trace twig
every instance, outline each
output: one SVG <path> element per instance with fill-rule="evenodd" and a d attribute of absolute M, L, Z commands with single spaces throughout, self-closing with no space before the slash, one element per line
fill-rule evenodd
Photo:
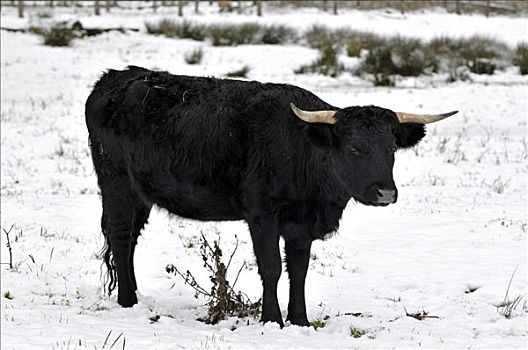
<path fill-rule="evenodd" d="M 117 342 L 123 334 L 123 333 L 122 331 L 114 341 L 110 347 L 109 349 L 112 349 L 113 347 Z"/>
<path fill-rule="evenodd" d="M 110 336 L 112 332 L 112 330 L 110 330 L 105 339 L 104 343 L 102 347 L 104 349 Z"/>
<path fill-rule="evenodd" d="M 427 314 L 429 313 L 424 310 L 421 311 L 423 312 L 412 313 L 408 313 L 404 305 L 403 307 L 405 311 L 406 315 L 407 316 L 412 317 L 418 320 L 423 320 L 427 318 L 433 318 L 438 319 L 441 317 L 437 316 L 430 316 Z"/>
<path fill-rule="evenodd" d="M 195 278 L 191 273 L 189 270 L 184 274 L 179 271 L 173 264 L 169 264 L 166 268 L 166 271 L 170 273 L 175 273 L 179 275 L 179 276 L 183 278 L 185 283 L 190 285 L 196 292 L 204 295 L 210 297 L 212 297 L 210 293 L 209 293 L 202 287 L 197 283 Z"/>
<path fill-rule="evenodd" d="M 226 267 L 226 270 L 228 270 L 230 266 L 232 259 L 234 255 L 235 254 L 238 247 L 239 241 L 237 235 L 235 235 L 236 240 L 236 244 L 234 249 L 229 259 L 228 263 Z"/>
<path fill-rule="evenodd" d="M 238 272 L 232 287 L 234 288 L 236 284 L 240 274 L 242 270 L 246 265 L 246 262 L 244 261 Z"/>
<path fill-rule="evenodd" d="M 6 246 L 7 246 L 9 254 L 9 267 L 11 271 L 13 269 L 13 265 L 12 260 L 13 260 L 12 253 L 12 249 L 9 235 L 14 226 L 14 224 L 9 228 L 10 229 L 6 231 L 5 228 L 2 228 L 5 234 L 6 234 L 7 240 Z"/>
<path fill-rule="evenodd" d="M 504 300 L 505 302 L 508 296 L 510 287 L 515 274 L 518 268 L 518 265 L 517 265 L 513 272 L 509 282 L 505 296 Z"/>

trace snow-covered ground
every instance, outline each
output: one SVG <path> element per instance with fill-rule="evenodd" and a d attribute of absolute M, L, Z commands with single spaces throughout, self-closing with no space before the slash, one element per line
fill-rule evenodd
<path fill-rule="evenodd" d="M 317 51 L 298 46 L 266 46 L 212 47 L 205 43 L 156 37 L 141 33 L 111 33 L 76 41 L 71 48 L 46 48 L 36 35 L 1 32 L 1 227 L 10 232 L 14 270 L 6 269 L 9 258 L 4 231 L 1 236 L 1 349 L 90 349 L 113 348 L 144 349 L 202 348 L 207 349 L 360 348 L 525 349 L 527 344 L 527 211 L 528 146 L 527 141 L 528 79 L 511 70 L 470 82 L 447 84 L 419 79 L 404 80 L 398 88 L 372 88 L 370 83 L 346 74 L 336 79 L 292 74 L 294 69 L 313 60 Z M 122 68 L 129 64 L 162 69 L 181 74 L 218 76 L 247 64 L 252 68 L 248 78 L 264 81 L 292 83 L 314 91 L 329 102 L 339 106 L 374 104 L 396 110 L 437 112 L 459 109 L 460 114 L 430 127 L 426 139 L 415 149 L 398 153 L 394 173 L 400 192 L 398 203 L 383 209 L 366 207 L 351 202 L 344 213 L 339 233 L 325 242 L 315 242 L 306 287 L 309 320 L 328 318 L 323 329 L 304 328 L 288 325 L 281 331 L 276 324 L 263 325 L 252 319 L 228 319 L 213 327 L 194 320 L 205 313 L 204 299 L 194 299 L 192 290 L 177 278 L 164 272 L 169 263 L 192 271 L 205 286 L 209 282 L 200 260 L 198 239 L 201 231 L 211 240 L 219 236 L 225 253 L 234 249 L 236 234 L 241 242 L 233 263 L 236 268 L 246 261 L 249 267 L 243 270 L 236 286 L 257 300 L 262 292 L 245 223 L 200 223 L 169 216 L 165 211 L 154 211 L 136 252 L 136 271 L 139 288 L 139 304 L 129 310 L 118 307 L 115 296 L 106 299 L 101 290 L 101 262 L 96 256 L 103 244 L 99 229 L 100 201 L 88 149 L 83 106 L 94 81 L 106 68 Z M 413 35 L 431 35 L 431 22 L 439 34 L 468 35 L 472 33 L 494 34 L 512 44 L 525 34 L 525 20 L 505 17 L 457 16 L 440 13 L 407 14 L 396 27 L 392 22 L 402 15 L 379 12 L 352 12 L 333 18 L 333 24 L 388 33 L 411 25 Z M 279 12 L 262 18 L 301 26 L 323 20 L 326 15 L 307 10 L 299 14 Z M 153 15 L 115 15 L 85 20 L 119 25 L 133 22 L 140 25 Z M 523 298 L 508 320 L 498 312 L 515 270 L 506 299 Z M 205 48 L 202 65 L 185 65 L 183 54 L 197 47 Z M 279 286 L 279 302 L 286 317 L 288 278 L 284 271 Z M 201 21 L 243 21 L 247 16 L 206 14 Z M 2 25 L 20 23 L 11 9 L 2 9 Z M 427 312 L 438 318 L 414 319 L 405 313 Z M 367 333 L 359 338 L 351 337 L 351 326 Z M 157 315 L 161 318 L 153 324 L 148 318 Z M 448 26 L 437 18 L 450 18 Z"/>

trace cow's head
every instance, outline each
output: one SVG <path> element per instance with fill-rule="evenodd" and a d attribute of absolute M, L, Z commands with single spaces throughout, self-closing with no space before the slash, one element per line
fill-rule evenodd
<path fill-rule="evenodd" d="M 307 123 L 330 124 L 332 139 L 332 146 L 337 149 L 337 161 L 332 165 L 345 183 L 348 190 L 354 199 L 366 205 L 383 206 L 397 202 L 397 190 L 393 177 L 394 154 L 397 150 L 415 146 L 425 135 L 425 125 L 448 117 L 458 112 L 453 112 L 436 115 L 420 115 L 398 112 L 374 106 L 360 107 L 350 107 L 338 110 L 310 111 L 301 110 L 292 103 L 290 105 L 295 115 Z"/>

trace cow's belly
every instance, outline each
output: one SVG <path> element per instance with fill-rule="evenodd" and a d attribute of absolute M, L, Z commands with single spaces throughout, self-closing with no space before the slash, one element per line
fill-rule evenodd
<path fill-rule="evenodd" d="M 189 181 L 179 180 L 172 178 L 164 178 L 160 179 L 138 181 L 143 195 L 147 200 L 159 206 L 164 208 L 173 214 L 190 219 L 206 221 L 217 221 L 240 220 L 244 219 L 242 212 L 235 194 L 223 192 L 211 189 L 205 186 L 201 186 Z"/>

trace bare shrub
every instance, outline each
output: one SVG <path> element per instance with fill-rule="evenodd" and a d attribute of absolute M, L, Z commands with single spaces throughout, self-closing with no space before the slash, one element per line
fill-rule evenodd
<path fill-rule="evenodd" d="M 251 302 L 250 298 L 243 292 L 234 290 L 237 281 L 240 273 L 246 264 L 242 264 L 238 272 L 232 285 L 228 282 L 227 273 L 233 257 L 236 252 L 238 245 L 238 238 L 234 249 L 230 256 L 227 266 L 222 260 L 223 254 L 218 241 L 215 240 L 212 245 L 210 244 L 202 233 L 201 238 L 200 253 L 206 269 L 209 273 L 212 284 L 210 291 L 202 287 L 196 280 L 192 273 L 188 270 L 184 273 L 172 264 L 167 265 L 166 271 L 184 279 L 185 283 L 191 286 L 195 291 L 195 299 L 202 295 L 208 299 L 207 306 L 207 316 L 197 320 L 210 324 L 215 324 L 229 316 L 243 317 L 252 316 L 256 317 L 260 311 L 261 302 L 260 298 L 257 302 Z"/>

